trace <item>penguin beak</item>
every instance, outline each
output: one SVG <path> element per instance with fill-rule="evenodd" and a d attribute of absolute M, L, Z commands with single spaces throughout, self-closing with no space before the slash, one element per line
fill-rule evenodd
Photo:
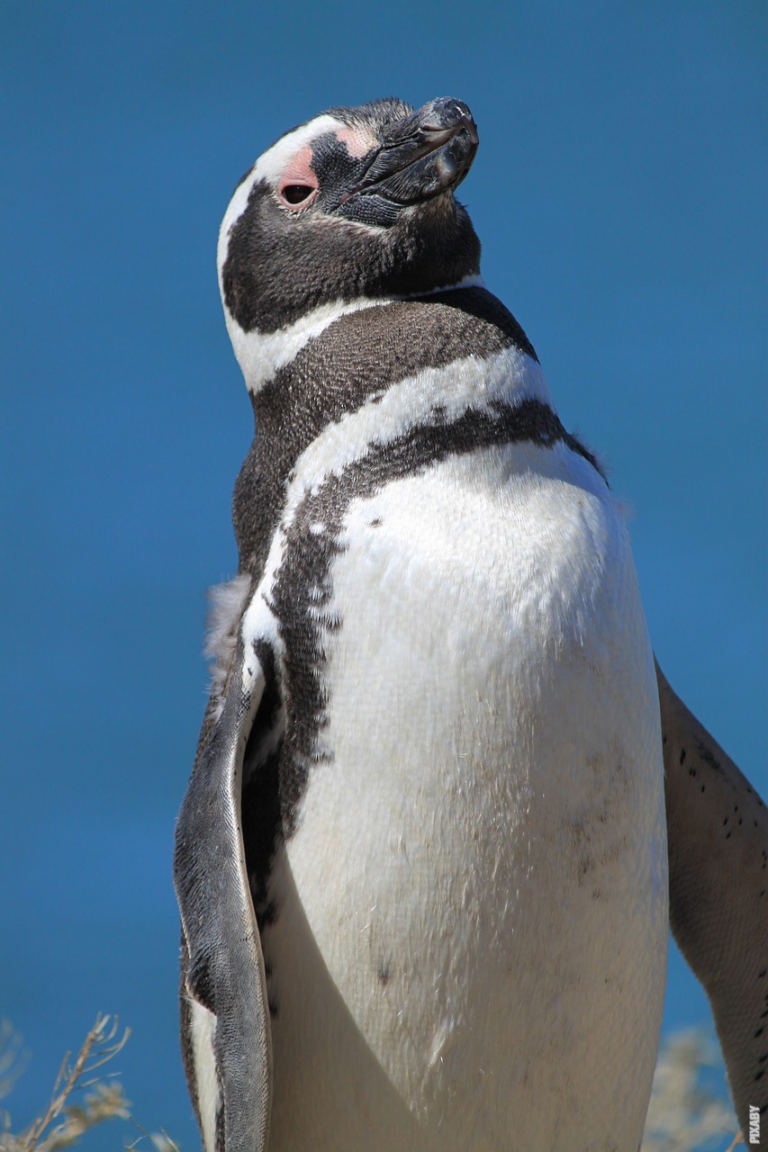
<path fill-rule="evenodd" d="M 454 189 L 468 173 L 477 150 L 479 139 L 476 125 L 466 104 L 455 99 L 439 98 L 385 129 L 382 145 L 375 153 L 361 181 L 341 198 L 339 207 L 354 196 L 376 195 L 401 206 L 416 204 L 433 198 L 443 192 Z"/>

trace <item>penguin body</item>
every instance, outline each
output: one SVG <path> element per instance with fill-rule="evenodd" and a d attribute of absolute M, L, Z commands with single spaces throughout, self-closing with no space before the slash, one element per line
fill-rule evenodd
<path fill-rule="evenodd" d="M 272 1018 L 275 1147 L 299 1147 L 324 1132 L 328 1147 L 499 1148 L 514 1130 L 523 1147 L 571 1148 L 574 1138 L 588 1146 L 621 1123 L 629 1140 L 639 1141 L 662 1011 L 667 929 L 662 778 L 651 664 L 627 670 L 619 692 L 604 698 L 607 722 L 597 724 L 588 674 L 606 677 L 620 640 L 605 631 L 585 644 L 578 615 L 584 599 L 627 615 L 633 644 L 640 629 L 632 572 L 596 588 L 592 555 L 581 566 L 566 547 L 573 600 L 543 604 L 561 574 L 542 540 L 528 538 L 520 560 L 533 579 L 511 584 L 507 566 L 509 521 L 538 515 L 551 501 L 549 478 L 521 493 L 517 467 L 503 450 L 491 449 L 388 485 L 375 499 L 355 501 L 345 521 L 341 555 L 329 573 L 335 593 L 328 607 L 341 624 L 326 644 L 327 725 L 322 734 L 324 762 L 310 774 L 295 833 L 278 862 L 285 871 L 270 890 L 276 909 L 297 902 L 303 933 L 280 911 L 262 938 L 276 1015 Z M 597 498 L 584 515 L 590 526 L 620 548 L 621 529 L 606 516 Z M 649 705 L 634 729 L 608 720 L 644 695 Z M 533 618 L 557 653 L 549 661 L 524 640 Z M 323 977 L 292 972 L 291 956 L 316 955 Z M 387 1087 L 360 1071 L 359 1046 L 386 1072 Z M 568 532 L 579 513 L 566 498 L 550 527 Z M 325 971 L 344 1003 L 328 1022 Z M 570 728 L 570 763 L 563 769 L 561 727 Z M 323 1095 L 314 1096 L 319 1066 L 332 1072 Z M 349 1107 L 339 1110 L 339 1081 L 350 1085 Z M 551 723 L 558 700 L 566 693 L 570 710 Z M 361 1119 L 378 1111 L 378 1119 L 362 1141 Z M 574 482 L 567 464 L 551 485 Z M 304 1029 L 316 1011 L 314 1045 Z M 403 1131 L 393 1139 L 392 1117 L 397 1115 Z"/>
<path fill-rule="evenodd" d="M 272 1011 L 274 1147 L 361 1147 L 363 1123 L 367 1148 L 496 1148 L 515 1127 L 528 1147 L 568 1147 L 577 1134 L 588 1144 L 621 1120 L 630 1142 L 639 1140 L 654 1061 L 663 997 L 667 928 L 662 772 L 654 673 L 623 524 L 594 466 L 562 442 L 547 448 L 525 440 L 436 457 L 435 444 L 401 476 L 387 480 L 394 454 L 384 436 L 395 388 L 377 406 L 378 449 L 352 434 L 356 419 L 368 423 L 365 405 L 346 421 L 345 443 L 366 444 L 361 474 L 350 461 L 330 475 L 317 465 L 323 449 L 316 441 L 297 465 L 286 504 L 299 503 L 267 599 L 281 622 L 286 661 L 315 632 L 302 709 L 315 687 L 323 718 L 307 745 L 311 761 L 292 832 L 276 853 L 265 896 L 275 915 L 261 933 Z M 462 404 L 454 375 L 440 371 L 444 402 Z M 610 682 L 599 711 L 594 706 L 595 682 Z M 505 401 L 513 402 L 513 374 L 506 368 Z M 472 395 L 485 373 L 473 365 Z M 318 612 L 317 588 L 328 589 Z M 424 419 L 409 402 L 410 420 Z"/>
<path fill-rule="evenodd" d="M 533 348 L 518 324 L 479 280 L 479 243 L 453 191 L 473 161 L 478 135 L 466 105 L 440 99 L 415 112 L 396 100 L 331 111 L 280 139 L 238 186 L 221 228 L 218 264 L 227 325 L 253 400 L 256 438 L 236 484 L 234 514 L 241 573 L 220 597 L 214 686 L 177 832 L 175 875 L 182 916 L 182 1033 L 187 1073 L 207 1151 L 510 1149 L 638 1149 L 662 1019 L 668 925 L 666 825 L 658 687 L 623 516 L 594 458 L 559 422 Z"/>

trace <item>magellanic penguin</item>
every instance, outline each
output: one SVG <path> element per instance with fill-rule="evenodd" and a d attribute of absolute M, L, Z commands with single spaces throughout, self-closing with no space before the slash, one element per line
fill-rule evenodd
<path fill-rule="evenodd" d="M 466 104 L 440 98 L 415 111 L 395 99 L 331 110 L 278 139 L 240 182 L 223 219 L 218 270 L 227 326 L 253 402 L 256 435 L 234 490 L 234 524 L 241 558 L 238 577 L 215 595 L 213 688 L 177 830 L 175 880 L 183 924 L 181 1001 L 184 1065 L 207 1152 L 609 1152 L 638 1152 L 651 1085 L 662 1013 L 669 917 L 664 777 L 666 767 L 673 929 L 711 997 L 741 1124 L 768 1103 L 768 947 L 764 893 L 768 821 L 757 795 L 655 671 L 623 516 L 595 457 L 560 423 L 534 350 L 520 325 L 479 280 L 480 246 L 467 213 L 453 195 L 476 155 L 478 132 Z"/>

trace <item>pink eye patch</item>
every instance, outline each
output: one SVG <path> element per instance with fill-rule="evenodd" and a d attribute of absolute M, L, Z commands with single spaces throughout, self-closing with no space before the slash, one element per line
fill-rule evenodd
<path fill-rule="evenodd" d="M 310 145 L 305 145 L 291 160 L 284 171 L 277 189 L 278 198 L 283 205 L 289 208 L 306 207 L 315 197 L 319 187 L 318 179 L 311 167 L 312 150 Z"/>

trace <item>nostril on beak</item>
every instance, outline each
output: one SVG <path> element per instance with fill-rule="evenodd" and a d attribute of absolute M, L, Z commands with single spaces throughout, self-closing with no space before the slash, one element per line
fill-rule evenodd
<path fill-rule="evenodd" d="M 479 142 L 477 127 L 469 107 L 462 101 L 452 98 L 437 98 L 426 105 L 416 114 L 416 118 L 421 120 L 424 129 L 436 131 L 464 127 L 473 145 Z"/>

